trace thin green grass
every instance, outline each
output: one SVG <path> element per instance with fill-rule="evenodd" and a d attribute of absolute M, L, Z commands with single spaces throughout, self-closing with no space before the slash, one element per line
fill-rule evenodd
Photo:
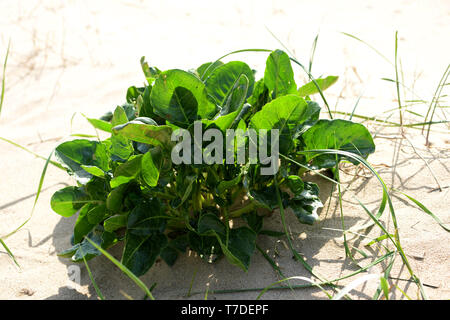
<path fill-rule="evenodd" d="M 20 230 L 32 217 L 34 213 L 39 197 L 41 193 L 44 180 L 50 160 L 53 154 L 53 150 L 47 159 L 42 172 L 41 175 L 35 199 L 30 215 L 21 225 L 11 232 L 4 236 L 0 238 L 4 240 L 11 236 Z"/>
<path fill-rule="evenodd" d="M 3 239 L 0 238 L 0 244 L 3 246 L 7 253 L 13 261 L 17 267 L 21 268 L 14 255 L 3 240 Z"/>
<path fill-rule="evenodd" d="M 1 87 L 0 104 L 0 116 L 1 114 L 4 98 L 5 92 L 6 70 L 7 62 L 9 54 L 10 48 L 10 41 L 9 41 L 5 58 L 3 66 L 2 81 Z"/>

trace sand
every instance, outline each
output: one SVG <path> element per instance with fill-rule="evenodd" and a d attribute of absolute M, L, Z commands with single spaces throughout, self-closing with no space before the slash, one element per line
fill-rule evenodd
<path fill-rule="evenodd" d="M 405 100 L 430 99 L 449 61 L 450 5 L 449 1 L 245 1 L 121 1 L 113 2 L 5 1 L 0 3 L 0 56 L 2 60 L 10 39 L 11 49 L 6 74 L 6 94 L 0 121 L 0 136 L 20 144 L 45 157 L 72 133 L 95 133 L 80 113 L 96 117 L 124 102 L 127 86 L 143 84 L 139 62 L 141 55 L 161 69 L 178 68 L 194 68 L 229 51 L 246 48 L 283 48 L 268 29 L 307 66 L 313 39 L 320 33 L 312 70 L 314 76 L 337 75 L 341 78 L 327 93 L 328 102 L 333 109 L 349 113 L 361 95 L 356 114 L 377 115 L 397 106 L 395 84 L 380 78 L 395 78 L 394 67 L 366 45 L 339 32 L 350 33 L 371 44 L 390 61 L 394 61 L 394 35 L 398 32 L 403 82 L 415 91 L 405 91 Z M 80 284 L 74 282 L 74 263 L 56 256 L 58 252 L 68 248 L 75 218 L 62 218 L 50 210 L 49 200 L 55 190 L 74 183 L 64 172 L 50 166 L 32 218 L 20 231 L 5 240 L 22 268 L 18 269 L 0 247 L 0 299 L 98 299 L 84 266 L 80 264 Z M 448 129 L 445 125 L 437 126 L 431 136 L 432 147 L 425 147 L 425 139 L 419 130 L 407 129 L 403 138 L 398 128 L 387 128 L 371 123 L 366 123 L 376 138 L 377 150 L 369 159 L 389 187 L 400 190 L 422 202 L 445 223 L 449 223 L 450 154 Z M 208 299 L 255 299 L 260 291 L 213 294 L 213 290 L 265 287 L 280 279 L 260 253 L 255 251 L 248 274 L 223 259 L 212 266 L 191 254 L 183 255 L 172 268 L 160 261 L 141 279 L 148 285 L 157 284 L 153 292 L 157 299 L 202 299 L 208 288 Z M 399 193 L 392 192 L 398 223 L 401 242 L 414 271 L 422 281 L 429 299 L 450 299 L 449 233 Z M 308 179 L 319 184 L 325 208 L 320 214 L 321 221 L 314 226 L 301 225 L 289 214 L 288 221 L 295 246 L 315 271 L 330 279 L 348 274 L 358 269 L 345 254 L 340 216 L 335 190 L 330 198 L 331 183 L 311 174 Z M 0 237 L 12 231 L 30 216 L 44 161 L 0 140 L 2 178 L 0 185 Z M 355 199 L 355 195 L 374 211 L 381 198 L 381 186 L 368 171 L 345 165 L 342 177 L 347 190 L 344 197 L 345 228 L 353 228 L 368 222 L 368 218 Z M 104 256 L 88 262 L 96 281 L 106 299 L 142 299 L 143 293 Z M 293 260 L 283 242 L 262 235 L 257 242 L 279 265 L 286 276 L 311 277 L 301 264 Z M 263 299 L 324 299 L 326 294 L 315 288 L 268 291 Z M 411 283 L 406 269 L 397 256 L 389 282 L 403 289 L 413 300 L 418 298 L 417 286 Z M 367 259 L 354 252 L 357 262 L 363 267 L 384 251 L 364 247 L 368 240 L 348 234 L 349 242 L 371 254 Z M 248 53 L 233 57 L 247 62 L 262 73 L 266 54 Z M 354 299 L 371 299 L 378 282 L 367 282 L 350 293 Z M 275 212 L 265 223 L 272 229 L 281 230 L 279 214 Z M 382 219 L 393 233 L 392 219 L 386 211 Z M 299 84 L 306 80 L 300 69 L 296 69 L 296 80 Z M 392 289 L 392 298 L 405 299 L 399 290 Z M 428 104 L 423 104 L 412 110 L 425 114 Z M 120 245 L 111 249 L 114 256 L 120 257 L 121 249 Z M 374 228 L 368 236 L 380 236 L 380 229 Z M 404 122 L 413 121 L 413 115 L 407 114 Z M 436 120 L 443 119 L 443 112 L 437 112 Z M 339 281 L 343 286 L 356 278 Z M 381 272 L 378 266 L 371 269 L 371 273 Z M 303 284 L 302 280 L 293 280 L 291 284 Z M 191 296 L 187 296 L 192 279 Z"/>

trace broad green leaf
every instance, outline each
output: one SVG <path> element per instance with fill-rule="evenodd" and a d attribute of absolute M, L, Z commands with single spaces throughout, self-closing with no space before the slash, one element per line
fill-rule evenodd
<path fill-rule="evenodd" d="M 104 178 L 105 176 L 105 172 L 101 169 L 95 166 L 81 165 L 80 167 L 87 172 L 92 175 L 97 177 Z"/>
<path fill-rule="evenodd" d="M 319 92 L 318 88 L 316 86 L 313 81 L 310 82 L 300 87 L 298 90 L 299 95 L 303 97 L 311 95 Z M 320 87 L 321 91 L 323 91 L 330 87 L 332 85 L 338 80 L 338 76 L 329 76 L 325 78 L 314 79 L 319 87 Z"/>
<path fill-rule="evenodd" d="M 125 240 L 125 246 L 122 258 L 122 264 L 126 267 L 138 277 L 146 273 L 154 263 L 156 259 L 160 254 L 162 249 L 167 245 L 167 237 L 163 234 L 153 234 L 145 236 L 140 236 L 127 232 Z"/>
<path fill-rule="evenodd" d="M 156 146 L 160 146 L 164 149 L 169 149 L 170 151 L 173 144 L 171 140 L 172 129 L 170 126 L 164 125 L 159 126 L 155 125 L 144 124 L 138 121 L 132 121 L 122 125 L 120 125 L 113 128 L 114 132 L 122 135 L 128 139 L 135 141 L 152 145 Z"/>
<path fill-rule="evenodd" d="M 201 66 L 197 68 L 197 72 L 200 78 L 200 79 L 204 80 L 208 78 L 211 73 L 218 67 L 224 64 L 220 61 L 216 61 L 214 62 L 210 62 L 202 64 Z"/>
<path fill-rule="evenodd" d="M 141 163 L 143 156 L 138 154 L 137 156 L 133 156 L 126 162 L 118 166 L 114 172 L 114 178 L 110 182 L 111 188 L 115 188 L 132 180 L 136 178 L 140 174 L 141 170 Z"/>
<path fill-rule="evenodd" d="M 78 243 L 79 245 L 71 258 L 72 262 L 79 262 L 84 260 L 82 259 L 88 260 L 100 255 L 101 255 L 101 252 L 94 247 L 90 242 L 85 239 L 80 243 Z M 88 238 L 92 241 L 99 245 L 100 246 L 102 242 L 102 240 L 100 234 L 96 232 L 94 232 L 90 234 L 89 233 Z"/>
<path fill-rule="evenodd" d="M 232 88 L 230 93 L 226 99 L 225 103 L 220 113 L 222 115 L 227 114 L 231 112 L 237 111 L 239 112 L 241 110 L 248 95 L 249 85 L 249 80 L 246 75 L 242 74 Z"/>
<path fill-rule="evenodd" d="M 226 234 L 226 228 L 222 221 L 215 215 L 210 213 L 208 213 L 201 216 L 198 222 L 198 225 L 197 230 L 200 235 L 210 236 L 214 236 L 216 234 L 223 236 L 227 235 Z"/>
<path fill-rule="evenodd" d="M 55 154 L 62 164 L 65 167 L 81 177 L 86 177 L 87 173 L 79 165 L 95 166 L 107 172 L 109 168 L 109 158 L 108 158 L 105 146 L 100 142 L 83 139 L 77 139 L 71 141 L 65 142 L 59 145 L 55 150 Z M 85 172 L 85 175 L 79 173 L 80 170 Z"/>
<path fill-rule="evenodd" d="M 300 223 L 312 225 L 316 221 L 319 219 L 317 212 L 319 208 L 324 207 L 319 197 L 319 189 L 317 185 L 313 183 L 309 182 L 305 182 L 303 191 L 301 193 L 297 194 L 291 199 L 288 200 L 288 207 L 290 207 Z"/>
<path fill-rule="evenodd" d="M 304 150 L 329 149 L 334 149 L 348 152 L 356 154 L 364 158 L 375 151 L 375 145 L 371 135 L 365 126 L 361 124 L 339 119 L 331 120 L 321 119 L 301 136 L 304 144 Z M 317 168 L 331 168 L 335 166 L 336 162 L 344 158 L 354 164 L 360 163 L 354 159 L 339 155 L 329 154 L 320 154 L 320 152 L 305 153 L 307 162 L 312 159 L 312 165 Z"/>
<path fill-rule="evenodd" d="M 112 190 L 107 197 L 106 203 L 107 207 L 107 209 L 113 211 L 111 212 L 117 213 L 121 212 L 122 208 L 126 190 L 127 190 L 127 184 L 123 184 L 118 187 Z"/>
<path fill-rule="evenodd" d="M 105 231 L 110 232 L 116 231 L 116 230 L 126 226 L 127 224 L 127 216 L 125 215 L 115 215 L 108 218 L 104 221 L 104 227 Z"/>
<path fill-rule="evenodd" d="M 166 226 L 167 217 L 162 208 L 160 203 L 158 199 L 154 198 L 153 200 L 147 201 L 142 202 L 133 209 L 130 213 L 128 217 L 127 228 L 128 232 L 135 235 L 146 236 L 155 233 L 163 233 Z"/>
<path fill-rule="evenodd" d="M 254 112 L 261 110 L 262 107 L 268 103 L 271 99 L 268 88 L 266 87 L 264 83 L 264 79 L 261 79 L 255 83 L 254 89 L 251 96 L 247 99 L 247 101 L 250 105 L 254 107 Z"/>
<path fill-rule="evenodd" d="M 88 197 L 82 188 L 71 186 L 69 186 L 55 192 L 51 199 L 51 207 L 54 211 L 60 215 L 65 217 L 69 217 L 76 213 L 86 202 L 88 199 Z"/>
<path fill-rule="evenodd" d="M 88 213 L 90 210 L 90 205 L 85 205 L 79 210 L 79 214 L 74 228 L 74 244 L 80 243 L 86 235 L 92 231 L 96 225 L 97 224 L 91 224 L 89 221 L 88 217 Z"/>
<path fill-rule="evenodd" d="M 287 177 L 286 180 L 287 185 L 293 194 L 296 195 L 300 194 L 304 189 L 304 183 L 302 179 L 298 176 L 296 175 L 291 175 Z"/>
<path fill-rule="evenodd" d="M 258 234 L 262 231 L 264 216 L 259 216 L 256 210 L 254 211 L 244 215 L 243 217 L 251 229 L 257 234 Z"/>
<path fill-rule="evenodd" d="M 223 252 L 230 263 L 239 267 L 247 273 L 250 262 L 251 257 L 254 251 L 256 244 L 256 233 L 250 229 L 246 227 L 242 227 L 235 229 L 231 229 L 229 232 L 229 237 L 227 245 L 222 237 L 217 235 L 218 240 L 221 246 Z"/>
<path fill-rule="evenodd" d="M 226 114 L 238 109 L 240 105 L 239 101 L 242 97 L 246 98 L 247 90 L 253 91 L 254 79 L 253 72 L 246 63 L 239 61 L 233 61 L 215 68 L 208 77 L 205 82 L 207 92 L 214 98 L 217 104 L 227 110 L 223 110 L 222 114 Z M 234 103 L 230 103 L 226 106 L 227 99 L 230 98 L 234 100 Z M 236 90 L 238 90 L 237 95 L 233 98 L 231 95 Z"/>
<path fill-rule="evenodd" d="M 270 97 L 275 98 L 288 94 L 297 94 L 297 87 L 294 78 L 294 73 L 291 65 L 289 56 L 284 52 L 280 50 L 274 50 L 269 56 L 266 62 L 266 67 L 264 75 L 264 83 L 267 88 L 272 95 Z"/>
<path fill-rule="evenodd" d="M 87 214 L 89 224 L 91 224 L 96 225 L 100 223 L 109 215 L 106 206 L 106 204 L 101 204 L 97 206 L 95 206 L 90 208 Z"/>
<path fill-rule="evenodd" d="M 255 248 L 256 233 L 247 227 L 242 227 L 229 230 L 228 241 L 226 236 L 227 230 L 225 226 L 215 214 L 205 214 L 199 219 L 197 232 L 202 236 L 215 236 L 219 242 L 222 250 L 225 255 L 230 262 L 231 263 L 240 267 L 247 272 L 250 261 L 250 258 Z"/>
<path fill-rule="evenodd" d="M 113 114 L 113 119 L 112 117 L 111 123 L 112 127 L 113 127 L 124 124 L 128 122 L 128 118 L 126 113 L 123 107 L 121 106 L 117 106 Z"/>
<path fill-rule="evenodd" d="M 163 157 L 160 148 L 154 148 L 144 154 L 141 164 L 142 168 L 141 174 L 143 179 L 150 187 L 154 187 L 157 185 L 159 178 L 161 168 L 163 164 Z"/>
<path fill-rule="evenodd" d="M 269 187 L 267 187 L 260 190 L 250 189 L 248 192 L 249 197 L 255 201 L 261 206 L 266 208 L 270 210 L 274 210 L 278 205 L 276 194 L 274 185 Z"/>
<path fill-rule="evenodd" d="M 166 71 L 160 74 L 151 92 L 150 99 L 154 112 L 161 117 L 175 124 L 185 128 L 198 119 L 209 118 L 215 114 L 216 107 L 208 100 L 205 85 L 195 75 L 178 69 Z"/>
<path fill-rule="evenodd" d="M 315 105 L 308 105 L 305 100 L 296 95 L 287 95 L 278 98 L 265 105 L 262 109 L 253 116 L 250 121 L 250 127 L 257 130 L 265 129 L 269 131 L 273 129 L 279 129 L 279 151 L 284 154 L 288 154 L 294 144 L 294 139 L 301 131 L 305 123 L 310 120 L 312 114 L 317 112 Z M 270 142 L 270 138 L 268 138 L 268 142 Z"/>
<path fill-rule="evenodd" d="M 188 234 L 188 242 L 189 246 L 193 251 L 197 252 L 202 259 L 209 263 L 212 263 L 222 256 L 222 252 L 221 247 L 217 239 L 217 237 L 213 236 L 201 236 L 194 232 L 190 231 Z"/>
<path fill-rule="evenodd" d="M 138 88 L 134 86 L 132 86 L 128 88 L 126 95 L 126 101 L 129 103 L 136 103 L 136 102 L 139 97 L 143 92 L 145 88 Z"/>
<path fill-rule="evenodd" d="M 113 134 L 110 139 L 111 143 L 109 147 L 109 151 L 111 155 L 111 159 L 114 161 L 125 161 L 133 154 L 134 150 L 131 141 L 122 135 L 118 134 Z"/>
<path fill-rule="evenodd" d="M 168 264 L 166 265 L 172 266 L 174 265 L 178 257 L 178 251 L 173 247 L 172 247 L 170 243 L 169 244 L 165 246 L 162 250 L 160 254 L 161 258 Z"/>
<path fill-rule="evenodd" d="M 90 123 L 93 127 L 103 131 L 111 133 L 112 131 L 112 127 L 111 123 L 105 121 L 100 119 L 90 118 L 86 118 Z"/>

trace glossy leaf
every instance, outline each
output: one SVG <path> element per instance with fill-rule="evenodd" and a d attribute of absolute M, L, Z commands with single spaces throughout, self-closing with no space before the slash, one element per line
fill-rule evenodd
<path fill-rule="evenodd" d="M 366 127 L 361 124 L 339 119 L 333 120 L 326 120 L 324 119 L 319 121 L 302 135 L 302 140 L 304 144 L 304 150 L 327 149 L 333 149 L 350 152 L 358 155 L 364 158 L 375 151 L 375 146 L 372 137 Z M 347 158 L 340 155 L 327 154 L 305 153 L 307 161 L 312 160 L 312 165 L 317 168 L 331 168 L 335 166 L 337 161 L 339 161 L 343 158 L 355 164 L 359 164 L 355 159 Z"/>
<path fill-rule="evenodd" d="M 123 252 L 122 261 L 123 265 L 126 267 L 138 277 L 146 273 L 154 263 L 156 259 L 160 254 L 162 250 L 167 244 L 167 237 L 163 234 L 153 234 L 145 236 L 141 236 L 131 233 L 127 233 L 125 241 L 125 247 Z"/>
<path fill-rule="evenodd" d="M 118 134 L 122 135 L 128 139 L 139 142 L 156 146 L 160 146 L 165 149 L 169 149 L 173 146 L 173 142 L 171 141 L 172 127 L 165 125 L 153 125 L 145 124 L 139 121 L 134 120 L 123 125 L 117 126 L 113 128 L 113 131 Z"/>
<path fill-rule="evenodd" d="M 301 193 L 297 194 L 291 199 L 288 202 L 288 207 L 291 208 L 298 220 L 302 223 L 311 225 L 319 219 L 317 212 L 318 209 L 324 207 L 319 197 L 319 189 L 317 185 L 313 183 L 309 182 L 305 182 L 303 191 Z"/>
<path fill-rule="evenodd" d="M 251 93 L 254 83 L 254 77 L 253 72 L 246 63 L 238 61 L 232 61 L 214 69 L 205 81 L 207 91 L 215 100 L 216 104 L 224 108 L 223 113 L 224 114 L 237 110 L 241 104 L 239 101 L 243 95 L 245 100 L 248 89 Z M 233 98 L 232 93 L 238 90 L 237 94 Z M 226 106 L 226 104 L 229 97 L 231 102 Z M 231 100 L 235 100 L 233 104 Z"/>
<path fill-rule="evenodd" d="M 269 56 L 266 62 L 266 67 L 264 75 L 264 84 L 272 94 L 271 97 L 276 98 L 288 94 L 297 94 L 297 87 L 294 78 L 294 73 L 291 64 L 289 56 L 284 52 L 280 50 L 274 50 Z"/>
<path fill-rule="evenodd" d="M 141 162 L 143 157 L 142 155 L 138 155 L 131 158 L 126 162 L 118 166 L 114 172 L 114 178 L 110 182 L 111 188 L 115 188 L 122 184 L 128 183 L 130 181 L 136 178 L 140 174 L 141 170 Z"/>
<path fill-rule="evenodd" d="M 51 199 L 51 207 L 54 211 L 60 215 L 65 217 L 69 217 L 76 213 L 86 202 L 88 198 L 86 194 L 82 188 L 77 187 L 69 186 L 55 192 Z"/>
<path fill-rule="evenodd" d="M 151 91 L 150 100 L 156 114 L 165 119 L 184 128 L 188 127 L 194 121 L 200 118 L 209 118 L 214 115 L 216 109 L 214 105 L 208 100 L 205 85 L 195 75 L 178 69 L 174 69 L 161 73 Z"/>
<path fill-rule="evenodd" d="M 166 224 L 166 214 L 162 210 L 160 202 L 156 198 L 151 200 L 142 202 L 133 209 L 128 216 L 127 227 L 127 231 L 135 235 L 146 236 L 155 233 L 161 233 L 164 231 Z"/>
<path fill-rule="evenodd" d="M 269 131 L 275 129 L 279 129 L 279 151 L 284 154 L 289 152 L 294 144 L 294 139 L 301 131 L 304 124 L 306 122 L 310 119 L 311 114 L 317 113 L 316 112 L 315 106 L 307 104 L 305 100 L 295 95 L 287 95 L 276 99 L 267 104 L 250 119 L 250 127 L 259 130 L 264 129 Z M 269 137 L 267 142 L 270 142 Z"/>

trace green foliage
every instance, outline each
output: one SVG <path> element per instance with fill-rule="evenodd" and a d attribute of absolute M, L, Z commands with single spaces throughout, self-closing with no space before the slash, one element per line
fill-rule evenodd
<path fill-rule="evenodd" d="M 281 205 L 297 218 L 300 223 L 313 224 L 318 218 L 318 209 L 322 207 L 318 186 L 302 180 L 303 168 L 282 158 L 279 170 L 273 175 L 261 175 L 260 169 L 268 165 L 245 158 L 247 163 L 223 163 L 190 165 L 172 163 L 171 152 L 175 144 L 171 139 L 172 133 L 179 128 L 187 129 L 193 137 L 194 121 L 200 120 L 204 130 L 217 127 L 224 135 L 230 128 L 280 130 L 280 153 L 307 167 L 329 168 L 341 160 L 353 161 L 351 157 L 314 153 L 313 149 L 335 149 L 351 152 L 365 158 L 374 151 L 373 141 L 365 126 L 348 121 L 338 120 L 319 120 L 320 105 L 302 96 L 315 93 L 318 86 L 305 85 L 299 89 L 296 84 L 290 58 L 284 51 L 278 50 L 269 53 L 263 78 L 255 81 L 254 72 L 246 63 L 239 61 L 224 63 L 220 61 L 205 63 L 193 71 L 173 70 L 161 71 L 141 59 L 141 64 L 147 83 L 143 88 L 132 86 L 126 92 L 126 102 L 101 120 L 87 118 L 96 129 L 111 133 L 111 137 L 102 141 L 79 139 L 63 143 L 56 148 L 56 155 L 62 166 L 76 178 L 77 185 L 61 189 L 54 194 L 51 200 L 52 210 L 65 217 L 77 214 L 72 248 L 60 254 L 75 261 L 86 261 L 101 254 L 114 244 L 124 241 L 124 248 L 121 263 L 115 263 L 138 277 L 147 272 L 160 256 L 169 266 L 174 264 L 179 254 L 188 248 L 210 263 L 222 257 L 247 272 L 256 246 L 256 238 L 262 234 L 279 237 L 281 233 L 263 229 L 264 217 L 257 213 L 258 207 L 276 211 Z M 322 91 L 338 78 L 316 80 Z M 239 227 L 230 227 L 229 219 L 243 219 Z M 247 202 L 241 207 L 235 206 L 248 196 Z M 244 147 L 248 155 L 249 142 L 247 138 Z"/>

